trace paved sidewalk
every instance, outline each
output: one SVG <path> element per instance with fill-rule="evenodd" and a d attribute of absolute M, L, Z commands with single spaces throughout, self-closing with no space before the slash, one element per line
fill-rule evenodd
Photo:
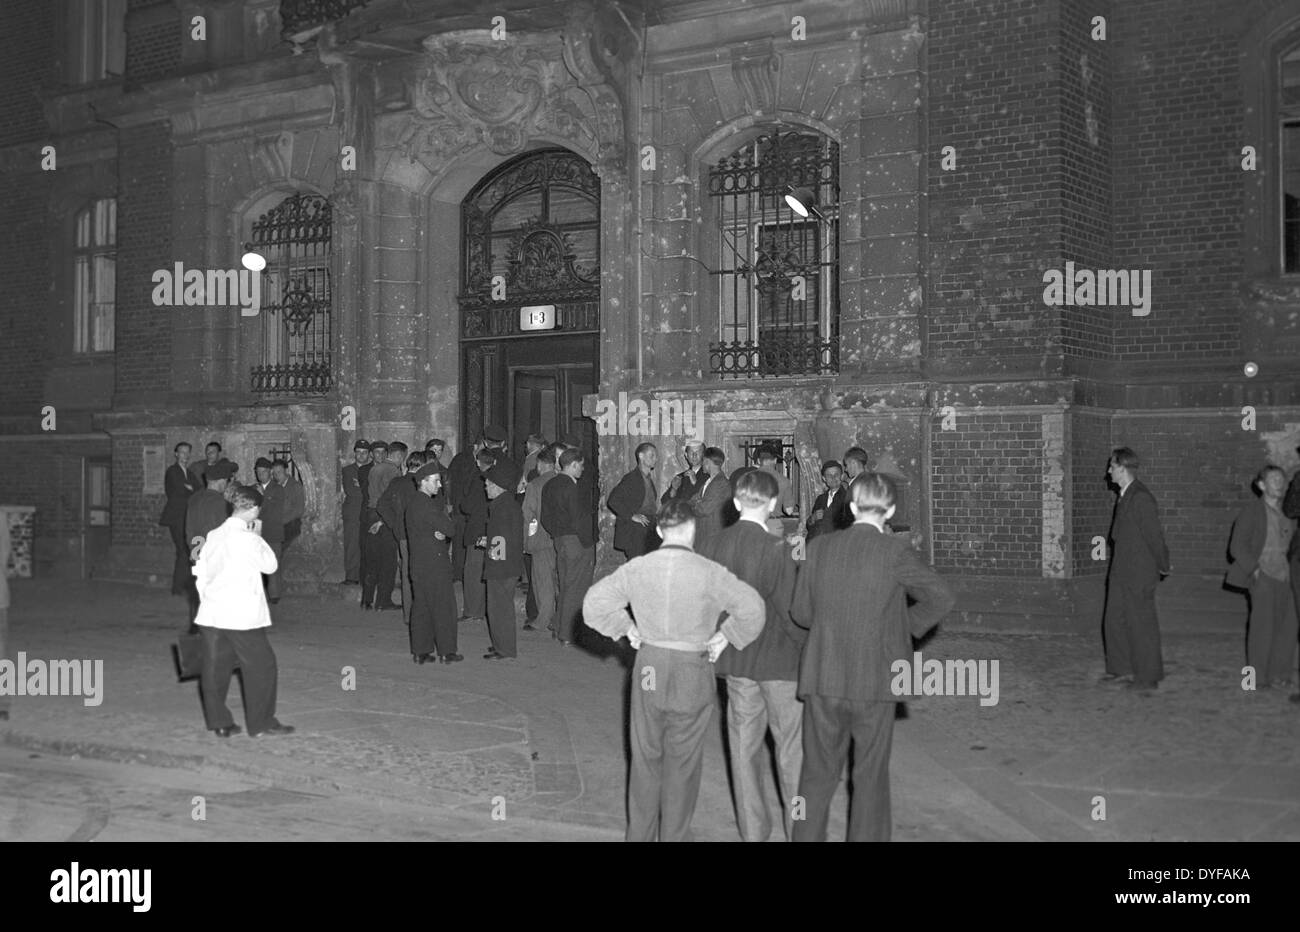
<path fill-rule="evenodd" d="M 23 650 L 31 658 L 103 658 L 106 694 L 102 706 L 87 708 L 79 698 L 15 697 L 4 740 L 11 745 L 171 767 L 216 769 L 288 789 L 392 799 L 498 828 L 492 811 L 552 824 L 556 838 L 622 837 L 626 771 L 627 655 L 589 631 L 583 647 L 562 648 L 543 633 L 521 632 L 519 662 L 481 661 L 489 642 L 482 622 L 461 625 L 462 664 L 417 666 L 411 663 L 400 613 L 361 613 L 351 599 L 288 597 L 273 609 L 271 636 L 280 664 L 280 718 L 300 730 L 289 738 L 220 740 L 204 730 L 196 683 L 176 683 L 169 645 L 182 626 L 183 602 L 162 591 L 115 584 L 16 581 L 10 654 Z M 922 698 L 908 703 L 909 716 L 897 723 L 892 764 L 895 836 L 899 840 L 1159 839 L 1300 838 L 1300 708 L 1279 695 L 1243 695 L 1230 675 L 1241 639 L 1171 637 L 1166 646 L 1170 678 L 1158 695 L 1148 699 L 1091 685 L 1101 669 L 1098 647 L 1086 638 L 944 633 L 922 649 L 926 657 L 1000 659 L 1000 704 L 982 708 L 975 698 Z M 710 736 L 695 830 L 701 841 L 737 839 L 719 727 Z M 1096 795 L 1107 797 L 1106 822 L 1089 819 Z M 356 670 L 356 690 L 342 689 L 345 666 Z M 229 697 L 233 711 L 239 704 L 237 684 Z M 831 824 L 843 832 L 842 810 Z"/>

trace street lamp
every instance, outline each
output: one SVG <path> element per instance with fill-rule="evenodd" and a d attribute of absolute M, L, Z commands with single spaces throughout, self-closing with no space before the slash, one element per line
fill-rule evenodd
<path fill-rule="evenodd" d="M 816 192 L 811 187 L 796 187 L 790 185 L 784 199 L 789 208 L 797 215 L 802 218 L 807 218 L 811 215 L 820 220 L 824 220 L 824 215 L 816 208 Z"/>

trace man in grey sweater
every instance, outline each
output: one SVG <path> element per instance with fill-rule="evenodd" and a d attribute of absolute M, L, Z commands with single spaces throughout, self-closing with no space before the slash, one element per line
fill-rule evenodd
<path fill-rule="evenodd" d="M 714 662 L 729 645 L 740 650 L 755 640 L 765 624 L 766 609 L 762 596 L 727 569 L 692 551 L 697 516 L 688 502 L 669 502 L 659 511 L 657 529 L 664 545 L 657 551 L 631 560 L 587 590 L 582 614 L 589 627 L 616 640 L 626 635 L 638 652 L 634 663 L 630 720 L 632 759 L 629 780 L 629 841 L 673 841 L 686 840 L 699 791 L 705 738 L 716 706 Z M 730 616 L 718 627 L 718 618 L 725 611 Z"/>

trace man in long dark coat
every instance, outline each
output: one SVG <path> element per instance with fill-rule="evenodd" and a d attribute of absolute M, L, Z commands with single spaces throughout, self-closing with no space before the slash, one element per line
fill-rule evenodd
<path fill-rule="evenodd" d="M 1157 584 L 1171 572 L 1169 552 L 1164 539 L 1155 498 L 1143 483 L 1135 477 L 1140 460 L 1129 447 L 1114 449 L 1108 468 L 1109 477 L 1120 489 L 1111 526 L 1108 559 L 1107 593 L 1103 627 L 1106 668 L 1105 681 L 1133 676 L 1130 689 L 1153 690 L 1164 676 L 1155 595 Z"/>
<path fill-rule="evenodd" d="M 420 664 L 437 659 L 446 664 L 464 659 L 457 651 L 458 638 L 457 615 L 449 548 L 455 528 L 439 495 L 444 474 L 441 465 L 435 461 L 424 466 L 414 475 L 419 494 L 411 498 L 404 514 L 405 532 L 410 556 L 413 599 L 410 624 L 410 642 L 413 659 Z"/>
<path fill-rule="evenodd" d="M 175 556 L 171 591 L 173 595 L 187 595 L 193 582 L 185 533 L 186 506 L 191 495 L 199 488 L 187 468 L 192 449 L 190 443 L 180 442 L 174 448 L 175 463 L 167 468 L 164 479 L 166 502 L 158 523 L 169 529 L 175 551 Z"/>
<path fill-rule="evenodd" d="M 522 510 L 513 493 L 519 482 L 520 470 L 510 459 L 500 459 L 484 473 L 486 494 L 490 501 L 486 525 L 483 575 L 486 586 L 487 619 L 492 649 L 483 657 L 488 660 L 511 659 L 517 657 L 517 637 L 514 596 L 517 582 L 524 569 L 524 522 Z"/>

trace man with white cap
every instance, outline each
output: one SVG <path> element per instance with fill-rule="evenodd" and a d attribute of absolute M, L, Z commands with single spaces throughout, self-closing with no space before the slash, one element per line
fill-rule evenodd
<path fill-rule="evenodd" d="M 661 497 L 661 504 L 666 504 L 671 501 L 689 501 L 707 479 L 702 463 L 704 446 L 703 441 L 691 439 L 685 443 L 683 456 L 688 465 L 687 469 L 681 471 L 674 476 L 669 487 Z"/>

